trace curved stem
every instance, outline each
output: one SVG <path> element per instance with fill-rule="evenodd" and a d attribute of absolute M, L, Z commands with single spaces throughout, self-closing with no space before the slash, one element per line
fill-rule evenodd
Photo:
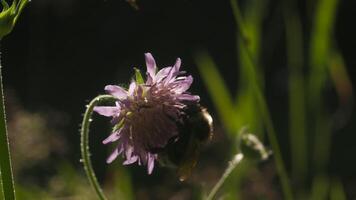
<path fill-rule="evenodd" d="M 107 199 L 104 194 L 98 182 L 94 171 L 92 165 L 90 157 L 89 146 L 89 128 L 94 107 L 100 103 L 109 101 L 113 101 L 117 100 L 113 96 L 109 95 L 100 95 L 93 99 L 87 106 L 87 108 L 84 114 L 80 133 L 81 135 L 81 155 L 82 157 L 81 162 L 83 162 L 84 167 L 88 180 L 98 196 L 100 200 L 105 200 Z"/>
<path fill-rule="evenodd" d="M 14 200 L 15 198 L 15 191 L 12 170 L 11 163 L 11 159 L 9 147 L 9 143 L 6 122 L 6 115 L 5 111 L 3 87 L 2 78 L 2 74 L 1 57 L 0 60 L 0 171 L 2 184 L 3 188 L 2 188 L 5 200 Z"/>
<path fill-rule="evenodd" d="M 207 200 L 212 200 L 216 194 L 217 192 L 223 184 L 227 178 L 231 173 L 237 166 L 242 160 L 244 156 L 243 155 L 242 153 L 237 153 L 231 161 L 230 161 L 228 166 L 224 173 L 217 183 L 215 185 L 211 191 L 206 199 Z"/>

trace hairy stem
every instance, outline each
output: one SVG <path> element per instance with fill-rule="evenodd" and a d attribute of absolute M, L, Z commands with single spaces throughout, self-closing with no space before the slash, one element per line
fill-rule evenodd
<path fill-rule="evenodd" d="M 2 188 L 5 200 L 11 200 L 15 199 L 15 191 L 12 171 L 11 162 L 10 152 L 9 147 L 9 143 L 6 122 L 6 115 L 5 111 L 3 87 L 2 78 L 2 74 L 1 57 L 0 58 L 0 112 L 0 171 L 2 184 L 3 188 Z M 0 56 L 1 56 L 1 52 L 0 51 Z"/>
<path fill-rule="evenodd" d="M 215 185 L 211 191 L 206 199 L 207 200 L 212 200 L 216 194 L 217 192 L 223 184 L 227 178 L 231 173 L 237 166 L 242 160 L 243 158 L 243 154 L 241 153 L 239 153 L 234 156 L 234 157 L 229 163 L 229 164 L 222 176 L 219 180 Z"/>
<path fill-rule="evenodd" d="M 104 194 L 98 182 L 94 171 L 92 165 L 90 157 L 89 146 L 89 129 L 92 115 L 94 107 L 100 103 L 111 101 L 115 101 L 116 100 L 114 96 L 108 95 L 100 95 L 93 99 L 87 106 L 87 108 L 84 114 L 84 115 L 81 128 L 81 154 L 82 158 L 81 160 L 83 163 L 84 167 L 88 180 L 98 196 L 100 200 L 105 200 L 107 199 Z"/>

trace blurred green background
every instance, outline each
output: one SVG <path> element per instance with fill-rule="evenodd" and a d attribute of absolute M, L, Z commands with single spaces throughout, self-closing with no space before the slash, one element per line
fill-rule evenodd
<path fill-rule="evenodd" d="M 279 177 L 280 169 L 275 161 L 283 161 L 289 179 L 288 184 L 295 199 L 356 199 L 356 155 L 355 114 L 353 104 L 353 88 L 355 80 L 356 29 L 354 25 L 356 1 L 348 0 L 288 0 L 284 1 L 252 0 L 247 1 L 159 0 L 150 1 L 138 0 L 139 11 L 123 0 L 33 0 L 25 9 L 13 32 L 1 41 L 2 60 L 6 97 L 10 143 L 18 199 L 96 199 L 80 164 L 79 127 L 86 103 L 102 92 L 105 85 L 128 83 L 134 72 L 133 66 L 145 70 L 143 53 L 151 51 L 160 68 L 171 65 L 178 56 L 183 59 L 183 69 L 195 77 L 191 92 L 201 95 L 201 104 L 207 107 L 214 119 L 215 131 L 213 140 L 202 149 L 201 157 L 190 179 L 181 183 L 173 170 L 157 167 L 152 175 L 147 175 L 143 166 L 121 166 L 121 159 L 109 165 L 104 162 L 111 149 L 100 142 L 111 132 L 108 120 L 95 114 L 91 130 L 91 148 L 93 165 L 109 199 L 200 199 L 204 193 L 209 191 L 222 174 L 229 160 L 237 151 L 237 139 L 240 128 L 247 126 L 249 131 L 259 136 L 275 153 L 267 162 L 245 162 L 234 171 L 217 195 L 225 199 L 286 199 L 283 193 L 285 185 Z"/>

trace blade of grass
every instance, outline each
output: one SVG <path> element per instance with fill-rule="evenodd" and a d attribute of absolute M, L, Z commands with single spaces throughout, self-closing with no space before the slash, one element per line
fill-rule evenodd
<path fill-rule="evenodd" d="M 236 31 L 236 41 L 237 63 L 239 63 L 238 74 L 239 78 L 237 84 L 238 88 L 235 101 L 236 117 L 236 122 L 239 128 L 247 126 L 249 130 L 257 135 L 261 138 L 264 138 L 263 125 L 259 109 L 256 105 L 257 101 L 254 94 L 253 87 L 250 80 L 249 66 L 250 62 L 247 54 L 241 46 L 245 39 L 249 49 L 253 57 L 258 61 L 260 50 L 260 43 L 262 24 L 266 6 L 268 1 L 252 0 L 245 3 L 243 10 L 244 11 L 245 31 L 247 38 L 242 38 L 238 31 Z M 248 162 L 244 162 L 239 165 L 239 170 L 232 173 L 231 174 L 224 188 L 227 193 L 230 194 L 226 199 L 242 199 L 240 190 L 235 188 L 241 188 L 243 178 L 256 166 Z M 261 82 L 263 78 L 263 71 L 259 68 L 259 82 Z"/>
<path fill-rule="evenodd" d="M 330 182 L 327 176 L 323 175 L 319 175 L 314 178 L 312 185 L 311 197 L 309 198 L 312 200 L 323 200 L 328 199 L 328 192 L 330 184 Z"/>
<path fill-rule="evenodd" d="M 258 81 L 256 69 L 257 64 L 248 48 L 247 40 L 248 42 L 247 34 L 246 36 L 244 26 L 245 28 L 244 22 L 242 18 L 241 13 L 236 0 L 230 0 L 231 6 L 235 17 L 236 25 L 237 23 L 237 28 L 243 40 L 241 47 L 246 51 L 250 64 L 248 69 L 251 76 L 251 83 L 256 96 L 257 104 L 259 107 L 264 124 L 266 128 L 268 138 L 275 156 L 275 160 L 277 171 L 280 177 L 282 187 L 285 198 L 289 200 L 293 198 L 288 176 L 284 164 L 280 150 L 279 144 L 276 135 L 273 123 L 272 122 L 271 116 L 268 109 L 266 101 L 263 95 Z"/>
<path fill-rule="evenodd" d="M 4 194 L 3 189 L 2 178 L 1 178 L 0 179 L 0 198 L 1 200 L 5 198 L 4 197 L 3 194 L 4 196 L 3 192 Z M 1 169 L 0 170 L 0 177 L 1 177 Z"/>
<path fill-rule="evenodd" d="M 292 192 L 291 188 L 290 187 L 289 178 L 286 170 L 284 164 L 279 145 L 274 126 L 269 112 L 268 107 L 263 95 L 260 91 L 258 86 L 256 85 L 255 84 L 255 89 L 258 105 L 260 107 L 261 111 L 262 118 L 264 122 L 266 128 L 267 134 L 267 136 L 269 140 L 273 151 L 275 163 L 276 165 L 277 171 L 279 175 L 283 191 L 285 198 L 289 200 L 293 199 Z"/>
<path fill-rule="evenodd" d="M 112 168 L 114 178 L 111 190 L 112 191 L 110 196 L 108 197 L 112 197 L 109 199 L 120 199 L 131 200 L 135 199 L 135 193 L 132 186 L 132 183 L 130 174 L 128 170 L 120 164 L 117 164 L 113 166 L 110 166 L 110 171 Z"/>
<path fill-rule="evenodd" d="M 328 78 L 327 74 L 328 70 L 327 62 L 331 52 L 331 40 L 338 0 L 319 0 L 316 9 L 316 13 L 314 17 L 313 29 L 311 35 L 309 57 L 310 55 L 310 76 L 308 82 L 308 98 L 309 108 L 313 111 L 311 117 L 309 120 L 314 122 L 314 130 L 312 130 L 314 137 L 313 165 L 318 174 L 313 180 L 312 193 L 311 199 L 327 199 L 329 188 L 329 179 L 323 175 L 324 172 L 329 159 L 329 152 L 331 140 L 331 129 L 330 120 L 327 115 L 323 110 L 323 103 L 324 105 L 322 94 L 325 86 L 325 82 Z"/>
<path fill-rule="evenodd" d="M 255 106 L 257 102 L 254 94 L 253 87 L 251 86 L 249 70 L 248 70 L 250 62 L 247 54 L 241 46 L 244 41 L 240 34 L 237 31 L 236 36 L 236 49 L 238 53 L 238 61 L 240 65 L 239 70 L 239 74 L 238 91 L 236 101 L 236 107 L 237 113 L 242 116 L 242 122 L 240 122 L 241 126 L 248 125 L 249 129 L 253 132 L 259 135 L 260 138 L 263 138 L 263 129 L 259 109 Z M 255 60 L 258 60 L 260 51 L 260 43 L 262 23 L 263 18 L 267 1 L 252 0 L 245 4 L 244 13 L 245 31 L 247 43 L 251 53 Z M 261 68 L 257 70 L 258 74 L 259 83 L 261 83 L 263 78 L 263 72 Z"/>
<path fill-rule="evenodd" d="M 220 118 L 223 124 L 227 129 L 229 133 L 235 135 L 238 129 L 235 122 L 235 118 L 234 107 L 232 102 L 232 98 L 229 93 L 221 76 L 217 69 L 216 65 L 209 55 L 205 52 L 201 52 L 196 54 L 195 59 L 197 65 L 201 76 L 208 90 L 208 91 L 212 98 L 214 105 L 215 105 Z"/>
<path fill-rule="evenodd" d="M 307 152 L 308 152 L 305 123 L 305 99 L 304 88 L 305 90 L 303 71 L 303 65 L 304 61 L 303 54 L 303 46 L 302 29 L 299 15 L 297 13 L 294 9 L 295 5 L 291 6 L 289 2 L 285 4 L 284 16 L 287 51 L 287 63 L 289 70 L 289 127 L 291 151 L 292 167 L 292 172 L 294 179 L 303 184 L 307 171 Z"/>
<path fill-rule="evenodd" d="M 206 86 L 216 108 L 223 125 L 227 130 L 231 137 L 233 141 L 238 141 L 234 139 L 236 139 L 239 132 L 239 128 L 245 125 L 244 116 L 235 110 L 230 94 L 218 70 L 216 65 L 210 56 L 205 52 L 201 52 L 195 55 L 195 59 L 202 78 Z M 240 181 L 244 174 L 243 172 L 249 169 L 243 165 L 240 168 L 239 172 L 233 172 L 228 176 L 232 176 L 228 180 L 224 187 L 224 191 L 230 194 L 225 198 L 228 200 L 230 197 L 235 199 L 238 198 Z M 234 154 L 236 149 L 233 149 Z"/>
<path fill-rule="evenodd" d="M 330 120 L 328 120 L 325 113 L 323 113 L 323 101 L 322 92 L 325 86 L 325 82 L 328 77 L 328 69 L 327 62 L 331 52 L 331 41 L 336 13 L 338 0 L 319 0 L 317 5 L 316 12 L 314 19 L 314 24 L 311 36 L 310 51 L 310 75 L 308 85 L 309 108 L 313 110 L 312 120 L 315 124 L 315 130 L 312 130 L 315 134 L 314 154 L 313 157 L 315 168 L 320 169 L 324 168 L 328 161 L 330 141 L 330 129 L 326 129 L 326 126 L 330 128 L 329 124 Z"/>
<path fill-rule="evenodd" d="M 2 187 L 4 198 L 6 200 L 11 200 L 15 199 L 15 191 L 12 171 L 11 162 L 11 158 L 10 154 L 8 136 L 6 124 L 6 118 L 4 100 L 3 85 L 2 76 L 1 55 L 1 51 L 0 54 L 0 166 L 2 183 Z"/>
<path fill-rule="evenodd" d="M 333 180 L 331 185 L 330 196 L 330 200 L 346 200 L 347 198 L 345 192 L 344 187 L 342 183 L 339 179 L 335 179 L 337 180 Z"/>

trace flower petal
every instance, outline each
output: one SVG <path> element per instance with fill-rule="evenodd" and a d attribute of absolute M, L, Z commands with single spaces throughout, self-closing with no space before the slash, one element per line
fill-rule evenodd
<path fill-rule="evenodd" d="M 145 58 L 147 70 L 147 84 L 151 84 L 153 83 L 155 78 L 156 68 L 157 68 L 156 63 L 151 53 L 145 53 Z"/>
<path fill-rule="evenodd" d="M 156 80 L 154 81 L 159 82 L 162 80 L 168 75 L 171 70 L 172 67 L 168 66 L 170 67 L 166 67 L 160 70 L 156 75 Z"/>
<path fill-rule="evenodd" d="M 133 150 L 134 152 L 134 147 L 130 145 L 127 145 L 125 149 L 125 155 L 127 160 L 129 160 L 132 156 Z"/>
<path fill-rule="evenodd" d="M 180 94 L 184 92 L 189 89 L 193 81 L 193 77 L 191 76 L 186 77 L 185 79 L 178 81 L 174 82 L 178 85 L 174 88 L 174 91 L 178 94 Z"/>
<path fill-rule="evenodd" d="M 115 160 L 119 154 L 119 150 L 116 148 L 107 159 L 106 161 L 108 164 Z"/>
<path fill-rule="evenodd" d="M 95 106 L 93 110 L 99 114 L 107 117 L 116 116 L 118 116 L 120 113 L 120 109 L 121 111 L 120 107 L 104 106 Z"/>
<path fill-rule="evenodd" d="M 119 99 L 125 99 L 127 96 L 127 91 L 121 87 L 116 85 L 107 85 L 105 88 L 106 92 L 107 92 L 112 95 Z"/>
<path fill-rule="evenodd" d="M 139 157 L 137 155 L 133 155 L 135 156 L 131 156 L 130 158 L 127 158 L 127 160 L 123 162 L 123 165 L 128 165 L 133 163 L 137 161 Z"/>
<path fill-rule="evenodd" d="M 148 174 L 151 174 L 154 168 L 155 157 L 156 156 L 149 153 L 148 156 L 148 162 L 147 164 Z"/>
<path fill-rule="evenodd" d="M 186 101 L 199 101 L 200 99 L 201 98 L 197 95 L 183 94 L 182 94 L 177 97 L 179 100 Z"/>
<path fill-rule="evenodd" d="M 179 58 L 178 57 L 174 66 L 176 72 L 178 72 L 181 66 L 181 59 Z"/>
<path fill-rule="evenodd" d="M 176 62 L 169 72 L 169 73 L 166 78 L 165 80 L 165 84 L 166 84 L 170 83 L 174 81 L 176 76 L 179 74 L 179 70 L 181 65 L 181 59 L 179 58 L 177 58 Z"/>
<path fill-rule="evenodd" d="M 101 143 L 106 144 L 117 141 L 119 139 L 120 139 L 121 136 L 120 133 L 122 129 L 121 127 L 120 129 L 116 131 L 109 136 L 104 140 L 103 141 L 103 142 Z"/>
<path fill-rule="evenodd" d="M 134 81 L 132 81 L 129 86 L 128 95 L 128 96 L 132 96 L 135 90 L 136 86 L 136 82 Z"/>

